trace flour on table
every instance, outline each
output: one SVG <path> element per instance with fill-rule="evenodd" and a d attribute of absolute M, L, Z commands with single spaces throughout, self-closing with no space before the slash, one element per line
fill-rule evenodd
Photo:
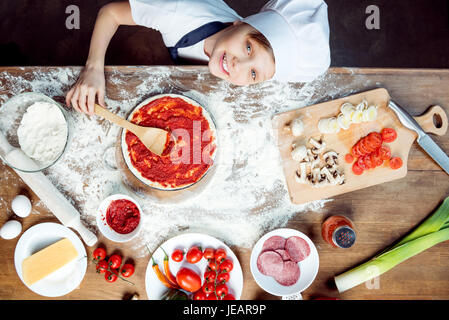
<path fill-rule="evenodd" d="M 30 157 L 44 164 L 49 164 L 56 160 L 58 156 L 62 153 L 66 143 L 68 130 L 66 121 L 63 114 L 57 105 L 46 102 L 37 102 L 28 107 L 22 118 L 21 122 L 18 128 L 17 133 L 21 149 Z"/>
<path fill-rule="evenodd" d="M 136 198 L 144 210 L 141 234 L 129 244 L 135 249 L 135 257 L 148 255 L 146 243 L 151 251 L 166 240 L 182 232 L 202 232 L 221 239 L 229 246 L 238 246 L 250 249 L 265 232 L 281 227 L 285 227 L 292 217 L 303 212 L 319 212 L 328 200 L 322 200 L 300 205 L 292 204 L 287 191 L 275 137 L 271 125 L 271 117 L 276 113 L 287 111 L 313 104 L 325 99 L 332 99 L 372 85 L 364 76 L 349 76 L 349 81 L 335 85 L 338 78 L 335 74 L 327 74 L 306 85 L 284 84 L 271 81 L 246 87 L 235 87 L 210 75 L 206 67 L 201 70 L 178 67 L 141 67 L 137 74 L 107 67 L 106 82 L 116 90 L 107 90 L 106 102 L 109 109 L 124 117 L 137 105 L 147 97 L 162 93 L 182 93 L 203 105 L 213 117 L 217 128 L 219 154 L 215 164 L 216 171 L 209 185 L 192 200 L 173 204 L 159 203 L 140 194 L 133 193 L 122 180 L 121 174 L 102 161 L 117 142 L 119 131 L 118 127 L 96 117 L 91 117 L 69 110 L 68 116 L 74 130 L 69 147 L 55 165 L 46 170 L 46 175 L 80 211 L 83 219 L 93 231 L 98 231 L 95 219 L 96 210 L 103 199 L 114 193 L 124 193 Z M 41 92 L 59 101 L 63 101 L 65 94 L 76 80 L 81 69 L 63 68 L 53 68 L 44 73 L 32 70 L 31 80 L 5 72 L 0 73 L 0 89 L 2 84 L 13 94 L 29 91 Z M 0 104 L 8 99 L 0 93 Z M 182 78 L 189 79 L 189 87 L 183 82 Z"/>

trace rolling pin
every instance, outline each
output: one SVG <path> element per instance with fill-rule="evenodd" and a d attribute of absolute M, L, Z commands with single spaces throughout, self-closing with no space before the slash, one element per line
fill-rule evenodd
<path fill-rule="evenodd" d="M 87 246 L 93 246 L 98 240 L 95 234 L 86 228 L 81 221 L 80 214 L 72 205 L 60 192 L 42 172 L 36 172 L 28 173 L 12 168 L 19 176 L 45 204 L 50 211 L 60 220 L 62 224 L 77 231 Z M 21 149 L 12 147 L 9 143 L 4 135 L 0 131 L 0 149 L 6 161 L 13 166 L 29 168 L 37 168 L 36 163 L 25 154 Z"/>

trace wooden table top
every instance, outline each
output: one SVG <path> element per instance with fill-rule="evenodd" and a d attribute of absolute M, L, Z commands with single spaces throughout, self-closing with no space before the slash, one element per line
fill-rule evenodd
<path fill-rule="evenodd" d="M 307 212 L 294 215 L 288 223 L 287 227 L 299 229 L 310 237 L 317 247 L 320 259 L 320 269 L 314 282 L 303 294 L 304 300 L 319 296 L 338 297 L 342 299 L 449 299 L 449 242 L 442 243 L 404 262 L 380 277 L 378 287 L 372 288 L 361 285 L 339 295 L 333 284 L 333 277 L 366 260 L 404 235 L 435 209 L 449 193 L 449 176 L 415 143 L 410 152 L 407 176 L 402 179 L 356 191 L 335 197 L 318 212 Z M 330 68 L 324 86 L 315 92 L 314 103 L 377 87 L 385 87 L 397 102 L 406 107 L 411 115 L 420 115 L 431 105 L 440 105 L 449 114 L 449 70 L 371 69 Z M 142 299 L 146 299 L 145 286 L 145 271 L 150 257 L 135 258 L 136 272 L 132 279 L 134 286 L 119 280 L 111 284 L 104 281 L 103 277 L 97 274 L 93 263 L 89 261 L 86 275 L 78 289 L 58 299 L 121 299 L 127 294 L 138 293 Z M 120 75 L 132 82 L 133 76 L 143 72 L 162 69 L 173 75 L 175 86 L 188 86 L 192 78 L 201 72 L 205 78 L 198 91 L 207 92 L 214 89 L 219 81 L 206 73 L 205 67 L 122 67 L 106 67 L 107 92 L 109 97 L 116 95 L 120 84 L 108 81 L 111 74 Z M 26 299 L 48 299 L 31 292 L 20 280 L 14 267 L 14 251 L 19 237 L 12 240 L 0 239 L 0 256 L 3 262 L 0 272 L 0 300 Z M 325 218 L 335 214 L 345 214 L 355 223 L 358 237 L 355 246 L 346 250 L 333 249 L 321 239 L 321 225 Z M 36 196 L 9 167 L 0 162 L 0 226 L 13 215 L 10 206 L 11 198 L 20 193 L 29 194 L 33 204 L 40 202 Z M 44 74 L 59 67 L 0 67 L 0 103 L 4 103 L 10 96 L 21 92 L 30 91 L 30 87 L 19 87 L 10 81 L 15 77 L 31 79 L 38 74 Z M 247 248 L 232 247 L 243 268 L 244 284 L 242 299 L 278 299 L 260 289 L 252 277 L 249 264 L 251 250 Z M 34 205 L 32 215 L 22 219 L 23 231 L 40 222 L 59 222 L 45 207 Z M 125 259 L 130 251 L 126 244 L 112 243 L 99 234 L 99 243 L 123 253 Z M 441 137 L 431 136 L 445 152 L 449 154 L 449 134 Z M 336 96 L 328 94 L 330 88 L 337 90 L 341 87 L 341 92 Z M 63 102 L 63 96 L 52 96 L 55 100 Z M 228 90 L 238 94 L 238 90 L 230 85 Z M 89 257 L 95 247 L 86 247 Z M 67 67 L 79 72 L 80 67 Z M 42 93 L 52 94 L 42 89 Z M 303 86 L 298 84 L 298 91 Z"/>

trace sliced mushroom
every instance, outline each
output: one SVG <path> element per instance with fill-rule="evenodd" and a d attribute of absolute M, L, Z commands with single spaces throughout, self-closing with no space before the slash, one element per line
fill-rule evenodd
<path fill-rule="evenodd" d="M 295 180 L 299 183 L 307 184 L 307 163 L 305 162 L 301 162 L 300 165 L 300 171 L 296 171 Z"/>
<path fill-rule="evenodd" d="M 305 146 L 304 145 L 296 146 L 296 144 L 291 153 L 292 158 L 296 161 L 301 161 L 307 157 L 307 150 Z"/>
<path fill-rule="evenodd" d="M 338 154 L 334 151 L 328 151 L 330 152 L 326 152 L 323 156 L 324 160 L 327 164 L 333 166 L 331 165 L 337 164 L 338 158 Z"/>
<path fill-rule="evenodd" d="M 325 175 L 327 179 L 329 182 L 329 183 L 333 184 L 335 183 L 335 179 L 333 175 L 328 169 L 327 167 L 323 167 L 321 170 L 321 174 Z"/>

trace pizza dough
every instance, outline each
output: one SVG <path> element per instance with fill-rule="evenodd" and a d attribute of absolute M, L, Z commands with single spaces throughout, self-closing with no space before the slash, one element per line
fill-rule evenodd
<path fill-rule="evenodd" d="M 22 150 L 30 157 L 44 164 L 50 164 L 60 156 L 64 149 L 67 141 L 68 127 L 64 115 L 57 105 L 47 102 L 36 102 L 28 107 L 22 119 L 17 131 L 18 139 Z"/>

